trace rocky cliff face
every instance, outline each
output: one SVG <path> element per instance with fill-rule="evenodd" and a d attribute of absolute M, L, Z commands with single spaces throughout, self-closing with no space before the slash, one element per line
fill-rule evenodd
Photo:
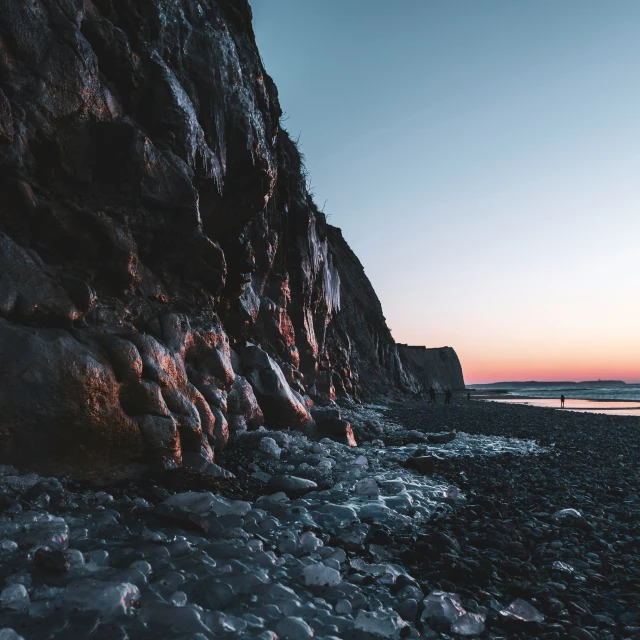
<path fill-rule="evenodd" d="M 405 373 L 373 289 L 338 230 L 328 226 L 307 192 L 299 153 L 281 126 L 277 89 L 263 68 L 252 32 L 250 6 L 241 0 L 6 0 L 0 12 L 0 279 L 0 460 L 50 473 L 65 471 L 96 477 L 133 476 L 152 464 L 170 468 L 182 465 L 211 470 L 216 449 L 224 446 L 231 432 L 264 425 L 315 431 L 310 400 L 377 392 L 386 387 L 415 390 L 417 384 Z"/>
<path fill-rule="evenodd" d="M 452 390 L 463 390 L 465 386 L 462 369 L 457 355 L 453 348 L 449 347 L 433 348 L 427 348 L 423 346 L 412 346 L 404 344 L 398 344 L 397 346 L 402 364 L 405 370 L 410 371 L 420 391 L 424 392 L 432 386 L 438 391 L 448 387 Z"/>

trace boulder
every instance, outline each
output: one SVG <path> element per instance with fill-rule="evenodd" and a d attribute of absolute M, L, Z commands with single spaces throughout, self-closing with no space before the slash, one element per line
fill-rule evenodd
<path fill-rule="evenodd" d="M 241 349 L 242 367 L 260 406 L 264 414 L 266 424 L 270 427 L 281 428 L 290 428 L 303 431 L 307 434 L 313 434 L 314 422 L 307 408 L 299 397 L 288 385 L 280 367 L 266 352 L 254 345 L 249 345 Z"/>

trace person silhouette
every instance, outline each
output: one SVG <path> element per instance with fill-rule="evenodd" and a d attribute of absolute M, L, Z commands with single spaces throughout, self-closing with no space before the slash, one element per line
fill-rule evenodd
<path fill-rule="evenodd" d="M 430 403 L 436 403 L 436 393 L 434 388 L 432 387 L 434 386 L 430 386 L 429 391 Z"/>
<path fill-rule="evenodd" d="M 563 408 L 565 404 L 565 397 L 562 393 L 560 398 L 561 402 L 561 408 Z"/>
<path fill-rule="evenodd" d="M 451 404 L 452 393 L 450 389 L 448 387 L 445 392 L 445 404 Z"/>

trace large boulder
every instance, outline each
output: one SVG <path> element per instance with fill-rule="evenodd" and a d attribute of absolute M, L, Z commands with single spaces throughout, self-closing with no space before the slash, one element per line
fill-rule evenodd
<path fill-rule="evenodd" d="M 247 380 L 250 384 L 263 412 L 267 426 L 277 428 L 290 428 L 310 433 L 314 431 L 314 422 L 301 396 L 290 388 L 280 367 L 266 352 L 254 345 L 247 345 L 241 349 L 241 364 Z"/>

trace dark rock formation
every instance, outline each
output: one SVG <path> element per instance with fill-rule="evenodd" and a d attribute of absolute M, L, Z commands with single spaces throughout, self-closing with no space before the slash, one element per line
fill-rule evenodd
<path fill-rule="evenodd" d="M 411 346 L 404 344 L 397 344 L 398 349 L 403 366 L 407 371 L 411 372 L 419 387 L 423 392 L 431 386 L 437 389 L 449 388 L 454 391 L 464 389 L 465 385 L 461 366 L 458 358 L 453 348 L 449 347 L 433 348 L 427 348 L 423 346 Z"/>
<path fill-rule="evenodd" d="M 132 477 L 151 465 L 216 469 L 213 456 L 233 432 L 261 426 L 290 427 L 314 433 L 310 396 L 323 400 L 421 387 L 404 369 L 371 284 L 338 230 L 328 226 L 306 190 L 299 152 L 281 126 L 277 89 L 264 70 L 254 40 L 247 0 L 37 0 L 5 0 L 0 13 L 0 424 L 0 461 L 51 473 L 66 471 L 97 478 Z"/>

